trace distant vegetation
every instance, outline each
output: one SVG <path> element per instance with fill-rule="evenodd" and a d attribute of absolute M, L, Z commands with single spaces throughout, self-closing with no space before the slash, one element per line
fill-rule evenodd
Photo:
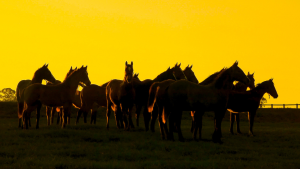
<path fill-rule="evenodd" d="M 17 100 L 16 95 L 16 91 L 10 88 L 5 88 L 1 90 L 0 93 L 0 101 L 3 102 L 16 102 Z"/>

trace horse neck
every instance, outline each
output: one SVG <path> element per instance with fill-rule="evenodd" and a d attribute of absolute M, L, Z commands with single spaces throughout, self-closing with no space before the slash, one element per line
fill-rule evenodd
<path fill-rule="evenodd" d="M 173 76 L 170 76 L 168 72 L 166 71 L 164 72 L 159 75 L 154 79 L 153 78 L 153 82 L 159 82 L 169 79 L 174 79 L 175 80 Z"/>
<path fill-rule="evenodd" d="M 219 89 L 226 89 L 231 90 L 233 86 L 233 81 L 230 77 L 228 70 L 224 70 L 226 71 L 224 72 L 218 77 L 217 78 L 213 83 L 214 86 Z"/>
<path fill-rule="evenodd" d="M 203 85 L 207 85 L 213 82 L 214 82 L 215 79 L 220 72 L 217 72 L 211 75 L 207 78 L 198 84 Z"/>
<path fill-rule="evenodd" d="M 77 89 L 80 81 L 77 76 L 79 75 L 75 74 L 78 72 L 74 72 L 74 73 L 67 77 L 63 83 L 66 87 L 70 89 L 71 93 L 75 95 Z"/>
<path fill-rule="evenodd" d="M 238 84 L 237 82 L 235 86 L 234 84 L 234 90 L 237 91 L 246 91 L 248 86 L 240 82 L 238 82 Z"/>
<path fill-rule="evenodd" d="M 267 88 L 265 88 L 261 86 L 259 86 L 255 87 L 255 88 L 251 90 L 250 89 L 251 93 L 258 94 L 261 99 L 266 92 L 267 94 Z"/>
<path fill-rule="evenodd" d="M 38 83 L 40 83 L 41 85 L 43 78 L 38 77 L 34 75 L 31 81 L 31 84 Z"/>

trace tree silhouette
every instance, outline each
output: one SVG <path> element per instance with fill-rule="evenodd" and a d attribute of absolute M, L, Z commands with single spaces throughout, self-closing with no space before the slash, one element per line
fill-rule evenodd
<path fill-rule="evenodd" d="M 267 104 L 267 99 L 263 97 L 262 98 L 260 102 L 261 107 L 262 109 L 262 107 L 266 102 Z"/>
<path fill-rule="evenodd" d="M 17 101 L 16 95 L 14 94 L 16 94 L 15 90 L 14 90 L 10 88 L 5 88 L 1 90 L 0 93 L 0 101 L 5 102 L 13 101 Z"/>

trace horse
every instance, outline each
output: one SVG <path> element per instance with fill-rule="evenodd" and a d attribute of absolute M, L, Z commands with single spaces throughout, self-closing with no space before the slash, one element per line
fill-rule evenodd
<path fill-rule="evenodd" d="M 79 119 L 82 113 L 83 113 L 84 117 L 84 123 L 87 123 L 87 119 L 86 119 L 88 110 L 89 111 L 91 111 L 91 119 L 90 123 L 92 124 L 92 123 L 96 124 L 97 110 L 100 107 L 105 107 L 107 106 L 106 95 L 106 87 L 109 82 L 107 82 L 100 86 L 93 84 L 82 89 L 82 90 L 80 93 L 81 107 L 77 113 L 76 122 L 75 124 L 79 123 Z M 133 79 L 134 79 L 138 78 L 138 74 L 134 74 Z"/>
<path fill-rule="evenodd" d="M 250 74 L 249 71 L 247 76 L 250 81 L 249 85 L 246 85 L 240 82 L 236 83 L 233 87 L 233 91 L 243 92 L 247 90 L 248 86 L 250 89 L 251 90 L 255 88 L 255 84 L 254 73 Z M 237 112 L 228 111 L 230 112 L 230 133 L 233 134 L 233 126 L 234 120 L 236 121 L 237 125 L 237 133 L 241 134 L 239 124 L 240 120 L 239 119 L 239 113 Z"/>
<path fill-rule="evenodd" d="M 55 112 L 55 110 L 58 114 L 57 120 L 57 124 L 59 124 L 59 122 L 62 122 L 62 114 L 63 108 L 61 107 L 54 107 L 46 106 L 47 126 L 51 125 L 53 123 L 53 119 Z M 81 105 L 80 99 L 79 97 L 80 91 L 76 90 L 75 96 L 73 101 L 73 105 L 76 107 L 80 107 Z M 61 81 L 57 80 L 56 80 L 54 84 L 48 81 L 46 84 L 47 85 L 54 85 L 61 84 Z M 74 69 L 71 67 L 65 78 L 65 79 L 75 70 L 77 70 L 77 67 Z M 67 124 L 71 123 L 70 122 L 70 116 L 68 116 L 67 120 Z M 84 87 L 83 84 L 80 83 L 79 85 L 83 87 Z"/>
<path fill-rule="evenodd" d="M 253 89 L 255 86 L 254 74 L 255 73 L 251 74 L 248 72 L 247 78 L 249 79 L 249 84 L 247 85 L 243 84 L 245 83 L 237 82 L 234 86 L 233 84 L 232 90 L 239 91 L 246 91 L 248 87 L 251 89 Z M 201 85 L 207 85 L 213 82 L 214 80 L 219 74 L 223 69 L 222 70 L 213 74 L 198 84 Z M 191 112 L 192 120 L 192 124 L 191 131 L 193 134 L 194 128 L 194 111 Z M 234 116 L 236 116 L 237 122 L 238 124 L 239 120 L 238 117 L 239 117 L 238 113 L 233 114 L 231 113 L 230 112 L 230 116 L 234 121 Z"/>
<path fill-rule="evenodd" d="M 23 120 L 23 125 L 25 129 L 28 129 L 28 119 L 31 112 L 37 107 L 37 116 L 36 127 L 38 130 L 39 126 L 40 110 L 42 104 L 53 107 L 63 106 L 64 111 L 63 112 L 63 117 L 62 128 L 65 128 L 66 121 L 68 116 L 69 116 L 72 104 L 75 94 L 77 88 L 80 82 L 85 83 L 88 87 L 91 83 L 88 76 L 87 70 L 87 66 L 85 67 L 82 66 L 81 68 L 73 71 L 61 84 L 49 86 L 40 84 L 33 84 L 27 87 L 24 92 L 24 109 L 22 114 Z"/>
<path fill-rule="evenodd" d="M 156 82 L 152 84 L 149 91 L 148 108 L 148 112 L 152 112 L 151 126 L 151 130 L 154 131 L 154 127 L 156 118 L 152 118 L 158 116 L 153 116 L 153 109 L 155 105 L 156 102 L 157 104 L 158 110 L 159 122 L 162 139 L 165 139 L 165 134 L 163 134 L 168 132 L 166 130 L 164 133 L 163 124 L 161 118 L 163 108 L 164 96 L 164 92 L 167 86 L 168 87 L 171 83 L 175 82 L 175 80 L 170 79 L 160 82 Z M 187 78 L 187 80 L 192 82 L 198 84 L 198 81 L 192 70 L 192 66 L 188 67 L 190 66 L 188 65 L 183 72 Z"/>
<path fill-rule="evenodd" d="M 238 66 L 238 62 L 235 62 L 230 68 L 222 70 L 219 74 L 215 79 L 213 83 L 206 85 L 200 85 L 184 80 L 180 80 L 170 84 L 166 89 L 166 91 L 163 114 L 162 119 L 165 124 L 168 116 L 169 118 L 169 132 L 168 139 L 174 140 L 173 133 L 174 124 L 175 122 L 178 132 L 179 140 L 184 141 L 181 130 L 181 123 L 182 111 L 195 111 L 194 117 L 195 121 L 195 126 L 194 130 L 193 137 L 196 141 L 197 132 L 198 128 L 202 125 L 202 115 L 207 111 L 215 111 L 215 130 L 213 134 L 212 138 L 214 142 L 221 142 L 221 123 L 227 108 L 227 103 L 229 95 L 230 90 L 232 89 L 233 81 L 240 81 L 248 85 L 249 80 L 244 73 Z M 201 139 L 201 127 L 198 134 Z"/>
<path fill-rule="evenodd" d="M 227 109 L 231 112 L 248 112 L 249 128 L 249 135 L 253 136 L 253 131 L 252 129 L 255 115 L 260 103 L 260 101 L 265 93 L 266 93 L 270 94 L 273 98 L 277 98 L 279 96 L 278 95 L 273 82 L 273 79 L 270 79 L 259 84 L 258 83 L 256 87 L 249 91 L 237 92 L 239 91 L 231 91 L 229 95 L 229 97 Z"/>
<path fill-rule="evenodd" d="M 83 113 L 84 117 L 84 123 L 86 123 L 86 118 L 88 110 L 89 111 L 91 111 L 91 120 L 90 122 L 92 125 L 93 121 L 95 125 L 96 123 L 96 118 L 97 110 L 100 106 L 105 107 L 107 106 L 106 95 L 106 86 L 100 86 L 93 84 L 92 85 L 84 87 L 81 92 L 80 94 L 81 106 L 77 113 L 76 124 L 79 122 L 79 119 L 82 113 Z"/>
<path fill-rule="evenodd" d="M 184 73 L 180 68 L 181 64 L 176 63 L 174 67 L 170 68 L 170 67 L 165 71 L 160 74 L 155 78 L 153 80 L 149 79 L 147 79 L 143 81 L 137 80 L 139 79 L 134 79 L 133 83 L 136 91 L 136 97 L 135 101 L 136 109 L 136 123 L 138 127 L 139 125 L 139 118 L 142 107 L 144 107 L 143 113 L 145 126 L 145 130 L 147 131 L 149 130 L 149 126 L 150 118 L 155 120 L 151 121 L 155 121 L 157 117 L 158 113 L 158 109 L 159 108 L 155 107 L 153 113 L 152 111 L 151 117 L 147 109 L 147 105 L 148 101 L 150 86 L 155 82 L 159 82 L 170 79 L 176 80 L 179 79 L 186 79 L 186 77 Z M 154 131 L 154 128 L 151 128 L 152 131 Z M 151 126 L 153 125 L 155 124 L 151 124 Z"/>
<path fill-rule="evenodd" d="M 132 81 L 133 77 L 133 62 L 130 63 L 132 64 L 127 64 L 126 60 L 125 67 L 125 75 L 123 81 L 117 80 L 116 79 L 112 80 L 107 84 L 106 89 L 106 96 L 107 106 L 106 117 L 107 121 L 106 128 L 109 129 L 109 119 L 111 111 L 112 108 L 115 113 L 116 124 L 119 129 L 121 127 L 118 119 L 121 119 L 121 116 L 123 116 L 124 124 L 124 129 L 129 131 L 130 127 L 130 126 L 127 121 L 127 116 L 129 116 L 129 120 L 131 120 L 131 112 L 134 104 L 135 90 L 134 90 Z M 133 122 L 128 122 L 131 123 Z"/>
<path fill-rule="evenodd" d="M 24 106 L 24 100 L 23 95 L 24 89 L 28 86 L 32 84 L 37 83 L 41 84 L 43 79 L 44 79 L 53 83 L 56 81 L 56 80 L 48 68 L 48 63 L 47 65 L 45 64 L 35 72 L 33 77 L 32 80 L 21 80 L 18 84 L 16 90 L 17 101 L 18 107 L 18 113 L 19 123 L 19 127 L 22 127 L 22 120 L 20 115 L 22 114 Z M 29 125 L 30 123 L 30 118 L 29 120 Z"/>

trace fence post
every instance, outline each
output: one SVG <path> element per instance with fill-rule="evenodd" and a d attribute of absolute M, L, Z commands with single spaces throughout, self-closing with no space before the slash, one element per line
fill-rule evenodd
<path fill-rule="evenodd" d="M 273 104 L 271 104 L 271 108 L 273 108 Z"/>
<path fill-rule="evenodd" d="M 283 104 L 283 108 L 285 108 L 285 104 Z"/>

